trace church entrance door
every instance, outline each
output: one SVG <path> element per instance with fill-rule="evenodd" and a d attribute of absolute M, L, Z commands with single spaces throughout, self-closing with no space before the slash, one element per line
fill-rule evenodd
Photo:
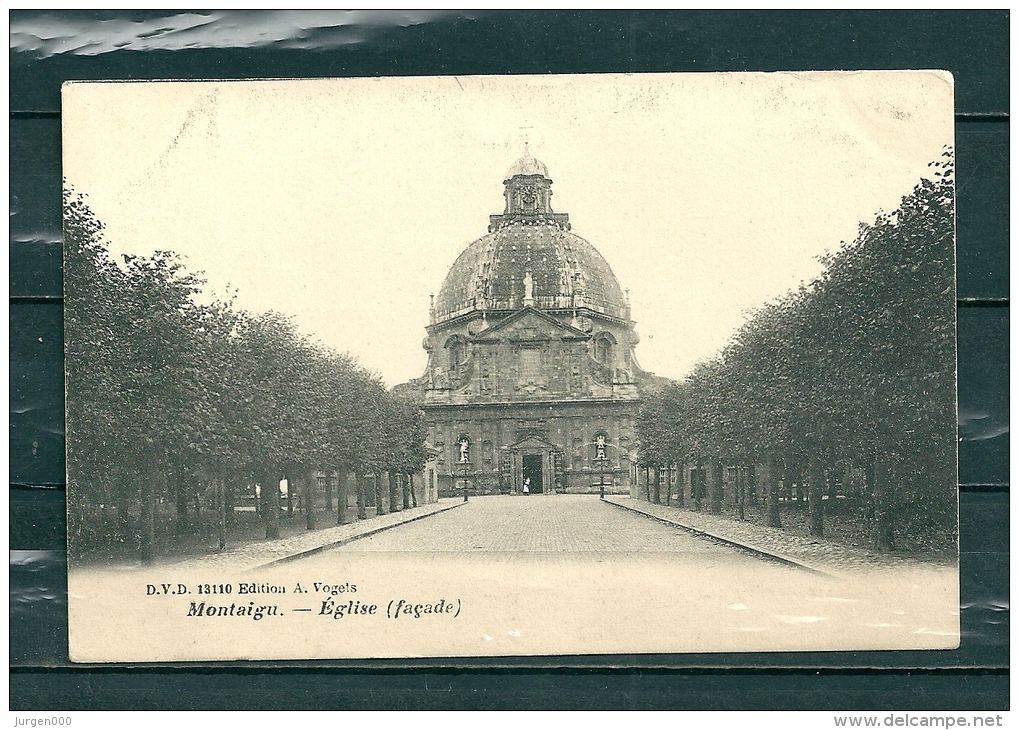
<path fill-rule="evenodd" d="M 523 455 L 522 460 L 522 473 L 524 481 L 529 480 L 528 488 L 530 494 L 542 493 L 543 489 L 542 472 L 543 456 L 539 454 Z"/>

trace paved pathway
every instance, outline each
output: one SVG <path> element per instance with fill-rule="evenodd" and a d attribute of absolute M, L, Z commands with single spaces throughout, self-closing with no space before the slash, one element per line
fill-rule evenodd
<path fill-rule="evenodd" d="M 667 553 L 699 559 L 708 554 L 723 559 L 745 560 L 750 558 L 740 552 L 659 522 L 603 504 L 596 495 L 535 495 L 530 497 L 514 496 L 487 496 L 473 499 L 456 510 L 349 543 L 342 548 L 346 552 L 490 553 L 628 553 L 644 555 Z"/>
<path fill-rule="evenodd" d="M 931 565 L 907 557 L 874 553 L 863 549 L 850 547 L 822 539 L 791 534 L 781 529 L 677 507 L 653 504 L 646 501 L 617 496 L 606 496 L 607 501 L 659 517 L 696 531 L 718 536 L 779 557 L 784 557 L 813 569 L 828 573 L 857 572 L 870 572 L 876 569 L 896 569 L 905 567 Z"/>
<path fill-rule="evenodd" d="M 730 651 L 953 647 L 958 631 L 958 584 L 955 572 L 933 566 L 903 564 L 893 569 L 821 575 L 776 561 L 602 501 L 595 495 L 535 495 L 528 497 L 478 497 L 456 509 L 354 541 L 286 564 L 288 578 L 358 583 L 360 596 L 378 600 L 406 596 L 457 596 L 472 614 L 463 634 L 485 636 L 480 645 L 500 654 L 499 637 L 545 637 L 529 651 L 593 651 L 588 636 L 597 635 L 603 651 Z M 624 627 L 608 635 L 603 630 L 607 625 Z"/>
<path fill-rule="evenodd" d="M 423 518 L 432 519 L 432 515 L 462 506 L 460 499 L 443 499 L 438 502 L 353 522 L 338 526 L 304 533 L 273 541 L 260 541 L 243 544 L 220 553 L 197 558 L 191 558 L 186 561 L 189 568 L 206 569 L 245 570 L 314 553 L 320 550 L 358 538 L 364 535 L 386 530 L 402 524 L 414 522 Z"/>
<path fill-rule="evenodd" d="M 256 543 L 190 562 L 191 572 L 159 566 L 138 572 L 98 569 L 70 573 L 68 593 L 75 597 L 75 610 L 90 617 L 89 632 L 106 642 L 95 656 L 126 658 L 141 649 L 154 620 L 167 623 L 162 658 L 175 655 L 176 644 L 197 646 L 196 655 L 224 659 L 212 650 L 234 657 L 439 656 L 526 654 L 578 654 L 915 648 L 952 648 L 958 639 L 958 577 L 954 571 L 923 566 L 829 578 L 771 561 L 585 495 L 478 496 L 465 503 L 454 500 L 271 542 Z M 145 587 L 171 581 L 231 584 L 238 596 L 242 581 L 286 590 L 271 591 L 288 618 L 252 627 L 248 622 L 195 623 L 185 615 L 189 596 L 154 598 Z M 455 617 L 399 614 L 407 621 L 390 621 L 389 609 L 393 606 L 457 606 Z M 334 608 L 354 603 L 380 607 L 378 619 L 338 620 Z"/>

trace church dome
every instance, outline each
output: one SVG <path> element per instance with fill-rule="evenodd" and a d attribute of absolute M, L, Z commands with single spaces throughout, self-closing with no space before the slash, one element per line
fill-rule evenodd
<path fill-rule="evenodd" d="M 508 180 L 517 175 L 539 175 L 545 178 L 549 177 L 548 169 L 542 162 L 529 155 L 525 155 L 513 163 L 506 175 L 506 179 Z"/>
<path fill-rule="evenodd" d="M 506 180 L 506 208 L 503 214 L 490 216 L 489 233 L 473 242 L 459 255 L 447 275 L 433 306 L 432 321 L 438 323 L 478 310 L 510 310 L 530 306 L 540 309 L 586 308 L 622 319 L 629 319 L 628 305 L 617 280 L 608 263 L 588 241 L 571 232 L 567 214 L 553 212 L 550 204 L 551 184 L 546 167 L 533 157 L 526 156 L 514 163 Z M 530 175 L 541 175 L 543 180 L 525 177 Z"/>

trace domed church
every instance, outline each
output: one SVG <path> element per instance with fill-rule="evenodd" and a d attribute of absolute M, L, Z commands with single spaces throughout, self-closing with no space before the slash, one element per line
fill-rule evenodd
<path fill-rule="evenodd" d="M 552 210 L 553 182 L 545 165 L 528 154 L 512 165 L 504 181 L 504 213 L 490 216 L 488 233 L 467 246 L 453 264 L 432 304 L 424 347 L 428 354 L 428 367 L 421 377 L 397 388 L 415 399 L 426 413 L 430 444 L 437 454 L 436 472 L 442 494 L 461 493 L 467 484 L 471 493 L 522 493 L 628 491 L 635 445 L 634 426 L 641 388 L 659 379 L 639 368 L 633 351 L 639 339 L 632 322 L 629 303 L 608 263 L 589 242 L 572 232 L 568 214 Z"/>

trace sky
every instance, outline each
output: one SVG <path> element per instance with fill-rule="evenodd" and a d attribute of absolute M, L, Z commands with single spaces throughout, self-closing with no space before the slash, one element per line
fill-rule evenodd
<path fill-rule="evenodd" d="M 643 369 L 677 379 L 720 350 L 752 311 L 820 273 L 818 256 L 855 237 L 859 224 L 896 208 L 953 139 L 953 81 L 946 72 L 847 72 L 843 73 L 691 74 L 392 78 L 215 82 L 70 83 L 63 87 L 64 177 L 105 223 L 112 254 L 173 250 L 207 280 L 206 290 L 255 313 L 272 309 L 292 316 L 301 331 L 335 349 L 351 353 L 391 386 L 422 374 L 429 301 L 460 251 L 487 231 L 488 215 L 503 212 L 502 180 L 525 146 L 550 168 L 554 210 L 569 214 L 573 230 L 601 251 L 629 296 L 641 341 L 635 353 Z"/>

